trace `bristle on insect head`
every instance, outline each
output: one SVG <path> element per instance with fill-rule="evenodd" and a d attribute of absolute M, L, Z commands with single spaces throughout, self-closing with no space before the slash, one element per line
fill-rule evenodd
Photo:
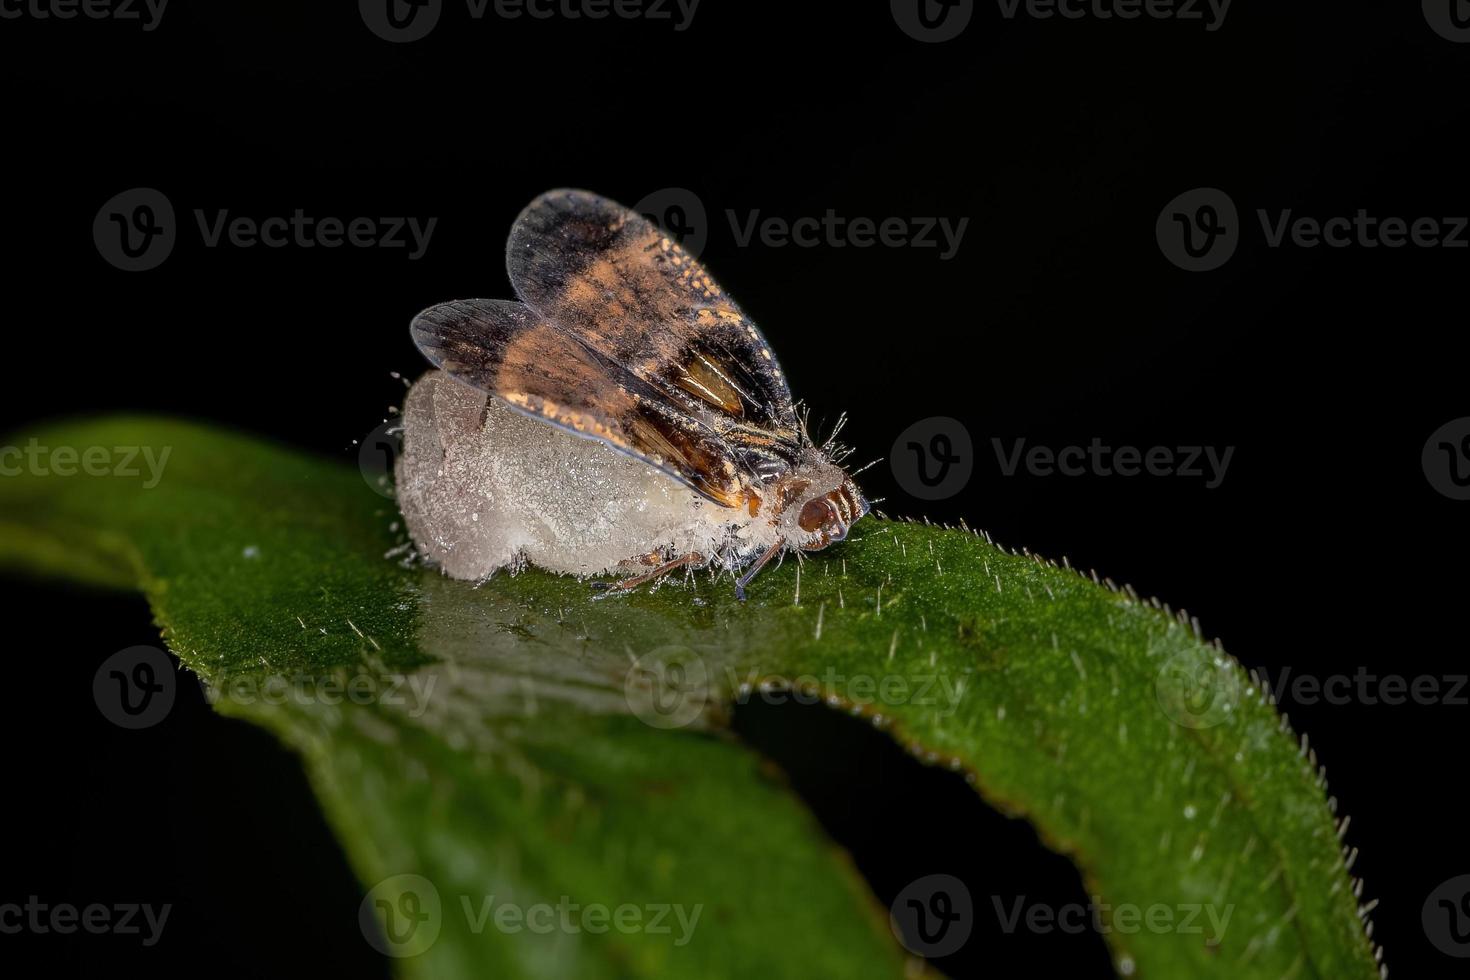
<path fill-rule="evenodd" d="M 848 421 L 848 416 L 845 411 L 840 413 L 830 433 L 822 445 L 822 449 L 829 452 L 839 446 L 836 439 Z"/>
<path fill-rule="evenodd" d="M 799 447 L 804 449 L 812 443 L 809 434 L 810 406 L 803 401 L 796 401 L 793 406 L 794 411 L 798 421 L 798 433 Z"/>

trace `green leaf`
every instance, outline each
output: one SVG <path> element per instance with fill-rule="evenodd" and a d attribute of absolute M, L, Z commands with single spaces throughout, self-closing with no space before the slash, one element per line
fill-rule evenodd
<path fill-rule="evenodd" d="M 370 491 L 358 472 L 220 431 L 150 418 L 77 423 L 34 435 L 47 446 L 144 446 L 171 451 L 161 479 L 27 474 L 0 480 L 0 564 L 147 593 L 170 649 L 205 682 L 218 710 L 265 725 L 297 749 L 378 915 L 421 919 L 413 939 L 389 948 L 405 976 L 897 976 L 904 958 L 876 901 L 778 778 L 724 729 L 730 703 L 770 684 L 808 691 L 883 726 L 925 760 L 962 771 L 990 804 L 1030 820 L 1049 845 L 1075 858 L 1094 897 L 1113 909 L 1107 938 L 1120 973 L 1154 977 L 1377 977 L 1319 769 L 1236 663 L 1159 606 L 1030 556 L 1009 553 L 968 532 L 866 518 L 846 543 L 761 574 L 742 605 L 727 581 L 699 577 L 596 600 L 586 583 L 533 571 L 473 586 L 408 563 L 392 503 Z M 667 932 L 578 918 L 565 903 L 637 910 L 645 926 L 661 908 Z M 548 933 L 495 918 L 541 903 L 556 917 Z M 993 914 L 983 883 L 971 881 L 976 914 Z"/>

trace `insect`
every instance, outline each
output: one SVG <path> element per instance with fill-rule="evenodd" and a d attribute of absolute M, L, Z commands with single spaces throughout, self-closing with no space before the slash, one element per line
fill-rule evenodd
<path fill-rule="evenodd" d="M 870 508 L 841 463 L 847 453 L 832 441 L 814 444 L 772 351 L 754 324 L 680 245 L 641 215 L 595 193 L 556 189 L 536 198 L 516 219 L 507 244 L 508 275 L 520 301 L 465 299 L 433 306 L 413 319 L 410 334 L 435 369 L 414 385 L 404 405 L 404 450 L 396 465 L 399 503 L 418 548 L 456 578 L 478 578 L 528 562 L 559 572 L 588 576 L 616 572 L 626 576 L 610 588 L 626 591 L 680 569 L 712 567 L 737 573 L 736 595 L 777 554 L 819 550 L 841 539 Z"/>

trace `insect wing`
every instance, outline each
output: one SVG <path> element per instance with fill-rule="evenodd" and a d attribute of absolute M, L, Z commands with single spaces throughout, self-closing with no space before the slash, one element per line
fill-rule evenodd
<path fill-rule="evenodd" d="M 519 298 L 557 326 L 662 391 L 675 404 L 714 415 L 711 423 L 738 450 L 748 448 L 758 462 L 769 449 L 777 456 L 793 455 L 799 443 L 799 427 L 787 382 L 774 355 L 759 331 L 692 256 L 646 218 L 608 199 L 584 191 L 558 190 L 541 195 L 522 212 L 509 235 L 506 265 Z"/>
<path fill-rule="evenodd" d="M 416 345 L 431 363 L 462 382 L 499 397 L 515 409 L 644 460 L 720 504 L 735 507 L 741 502 L 738 468 L 722 438 L 672 406 L 658 390 L 550 323 L 522 303 L 496 300 L 466 300 L 440 304 L 417 315 L 410 329 Z"/>

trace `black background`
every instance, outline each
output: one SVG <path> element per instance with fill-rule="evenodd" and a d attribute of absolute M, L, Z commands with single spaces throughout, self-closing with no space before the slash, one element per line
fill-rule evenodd
<path fill-rule="evenodd" d="M 763 328 L 816 420 L 846 410 L 857 460 L 884 458 L 860 482 L 886 513 L 966 521 L 1004 543 L 1093 569 L 1191 612 L 1247 666 L 1319 675 L 1356 672 L 1442 677 L 1465 673 L 1465 504 L 1434 491 L 1419 462 L 1428 435 L 1466 409 L 1465 249 L 1268 248 L 1254 211 L 1413 218 L 1470 214 L 1463 142 L 1470 49 L 1435 35 L 1416 3 L 1394 10 L 1238 1 L 1216 32 L 1198 21 L 1005 19 L 987 2 L 957 40 L 923 45 L 900 30 L 885 4 L 702 3 L 687 31 L 662 21 L 473 20 L 453 1 L 426 40 L 392 45 L 369 33 L 353 4 L 174 3 L 153 32 L 115 21 L 0 19 L 7 199 L 3 231 L 7 352 L 0 419 L 21 437 L 35 420 L 115 410 L 169 412 L 220 422 L 351 462 L 354 442 L 378 424 L 422 365 L 405 328 L 417 309 L 449 298 L 510 295 L 501 253 L 517 210 L 547 187 L 583 186 L 631 204 L 664 187 L 691 188 L 710 214 L 704 261 Z M 90 704 L 91 672 L 113 650 L 158 640 L 141 600 L 6 581 L 13 757 L 2 898 L 175 903 L 162 943 L 146 951 L 119 937 L 25 937 L 31 949 L 90 976 L 132 961 L 160 975 L 383 975 L 384 967 L 355 931 L 358 892 L 293 760 L 261 733 L 215 718 L 187 685 L 170 720 L 142 734 L 112 729 Z M 1075 875 L 1029 834 L 861 730 L 818 710 L 754 708 L 739 725 L 782 764 L 887 901 L 912 877 L 940 870 L 961 874 L 976 892 L 1084 899 Z M 1436 884 L 1470 870 L 1463 816 L 1465 705 L 1285 704 L 1318 751 L 1350 827 L 1386 959 L 1397 976 L 1449 976 L 1463 966 L 1428 945 L 1419 908 Z M 438 217 L 426 256 L 411 262 L 403 249 L 203 247 L 193 209 L 252 216 Z M 1220 487 L 1183 477 L 1003 476 L 991 438 L 1059 447 L 1096 439 L 1111 445 L 1236 447 Z M 724 215 L 821 216 L 829 209 L 846 218 L 970 218 L 958 255 L 945 262 L 934 248 L 739 246 Z M 1241 212 L 1242 244 L 1220 270 L 1188 274 L 1166 261 L 1155 238 L 1155 218 L 1176 194 L 1203 185 L 1226 190 Z M 975 441 L 975 475 L 961 495 L 930 504 L 906 496 L 885 460 L 903 428 L 939 414 L 960 419 Z M 179 244 L 157 270 L 125 274 L 98 255 L 91 221 L 112 195 L 139 185 L 162 190 L 179 214 Z M 993 935 L 945 966 L 955 975 L 1038 967 L 1108 975 L 1099 939 Z"/>

